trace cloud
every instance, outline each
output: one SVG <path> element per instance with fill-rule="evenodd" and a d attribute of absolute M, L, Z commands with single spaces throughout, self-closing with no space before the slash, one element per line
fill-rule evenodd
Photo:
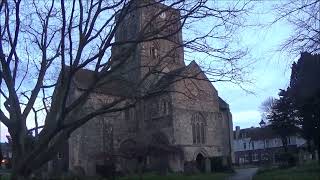
<path fill-rule="evenodd" d="M 260 112 L 256 110 L 247 110 L 249 111 L 244 111 L 236 112 L 232 113 L 233 119 L 233 126 L 240 126 L 242 128 L 248 128 L 252 126 L 259 126 L 259 124 L 261 117 Z"/>

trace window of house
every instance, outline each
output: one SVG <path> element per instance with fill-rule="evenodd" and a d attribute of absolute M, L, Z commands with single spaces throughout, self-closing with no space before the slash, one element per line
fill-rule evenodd
<path fill-rule="evenodd" d="M 269 146 L 269 140 L 265 140 L 265 147 L 268 148 Z"/>
<path fill-rule="evenodd" d="M 266 161 L 269 160 L 269 156 L 268 153 L 263 153 L 262 155 L 261 153 L 262 160 Z"/>
<path fill-rule="evenodd" d="M 291 138 L 289 137 L 287 137 L 287 140 L 288 144 L 291 144 Z"/>
<path fill-rule="evenodd" d="M 61 160 L 63 156 L 61 152 L 58 152 L 57 157 L 57 159 Z"/>
<path fill-rule="evenodd" d="M 246 148 L 246 143 L 244 141 L 243 146 L 245 150 Z"/>
<path fill-rule="evenodd" d="M 242 134 L 242 138 L 246 138 L 246 133 L 244 131 Z"/>
<path fill-rule="evenodd" d="M 244 155 L 245 161 L 245 162 L 249 162 L 250 158 L 249 160 L 249 155 L 247 154 Z"/>
<path fill-rule="evenodd" d="M 252 160 L 255 161 L 259 161 L 259 154 L 258 153 L 254 153 L 252 157 Z"/>
<path fill-rule="evenodd" d="M 254 142 L 253 141 L 251 142 L 252 146 L 252 150 L 254 150 L 255 146 L 254 148 Z"/>

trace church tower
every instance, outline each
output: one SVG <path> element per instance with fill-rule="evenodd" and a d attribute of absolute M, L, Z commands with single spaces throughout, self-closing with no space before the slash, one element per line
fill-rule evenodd
<path fill-rule="evenodd" d="M 152 0 L 134 0 L 129 3 L 129 7 L 118 14 L 116 21 L 118 21 L 118 27 L 115 36 L 115 42 L 116 46 L 113 47 L 112 52 L 115 57 L 123 57 L 128 56 L 128 51 L 130 55 L 124 62 L 122 58 L 120 61 L 115 58 L 113 67 L 121 62 L 125 63 L 119 68 L 122 75 L 131 82 L 138 82 L 148 76 L 144 82 L 144 87 L 147 88 L 154 83 L 164 74 L 176 69 L 184 66 L 183 47 L 181 25 L 180 18 L 181 20 L 180 12 L 173 8 Z"/>

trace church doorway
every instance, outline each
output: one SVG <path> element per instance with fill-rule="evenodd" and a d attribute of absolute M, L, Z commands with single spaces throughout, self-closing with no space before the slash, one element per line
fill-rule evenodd
<path fill-rule="evenodd" d="M 196 158 L 196 163 L 197 169 L 201 172 L 205 172 L 205 160 L 204 156 L 200 153 L 199 153 Z"/>

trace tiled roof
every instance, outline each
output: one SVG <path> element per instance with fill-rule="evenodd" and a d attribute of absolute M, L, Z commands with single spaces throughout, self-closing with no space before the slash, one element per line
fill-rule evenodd
<path fill-rule="evenodd" d="M 134 90 L 134 84 L 125 80 L 125 79 L 120 76 L 111 75 L 106 77 L 109 77 L 101 80 L 100 81 L 98 87 L 94 89 L 94 92 L 111 95 L 120 96 L 126 96 L 130 97 L 135 95 L 136 93 Z M 73 81 L 77 88 L 84 90 L 88 89 L 91 85 L 92 82 L 94 82 L 95 76 L 95 72 L 87 69 L 81 69 L 76 72 Z"/>
<path fill-rule="evenodd" d="M 229 109 L 229 104 L 224 101 L 220 96 L 219 98 L 219 105 L 220 109 L 227 110 Z"/>
<path fill-rule="evenodd" d="M 278 136 L 271 127 L 267 126 L 262 128 L 255 127 L 243 129 L 240 129 L 239 138 L 251 138 L 251 140 L 257 140 L 270 139 L 278 137 Z M 234 133 L 235 135 L 235 130 Z"/>

